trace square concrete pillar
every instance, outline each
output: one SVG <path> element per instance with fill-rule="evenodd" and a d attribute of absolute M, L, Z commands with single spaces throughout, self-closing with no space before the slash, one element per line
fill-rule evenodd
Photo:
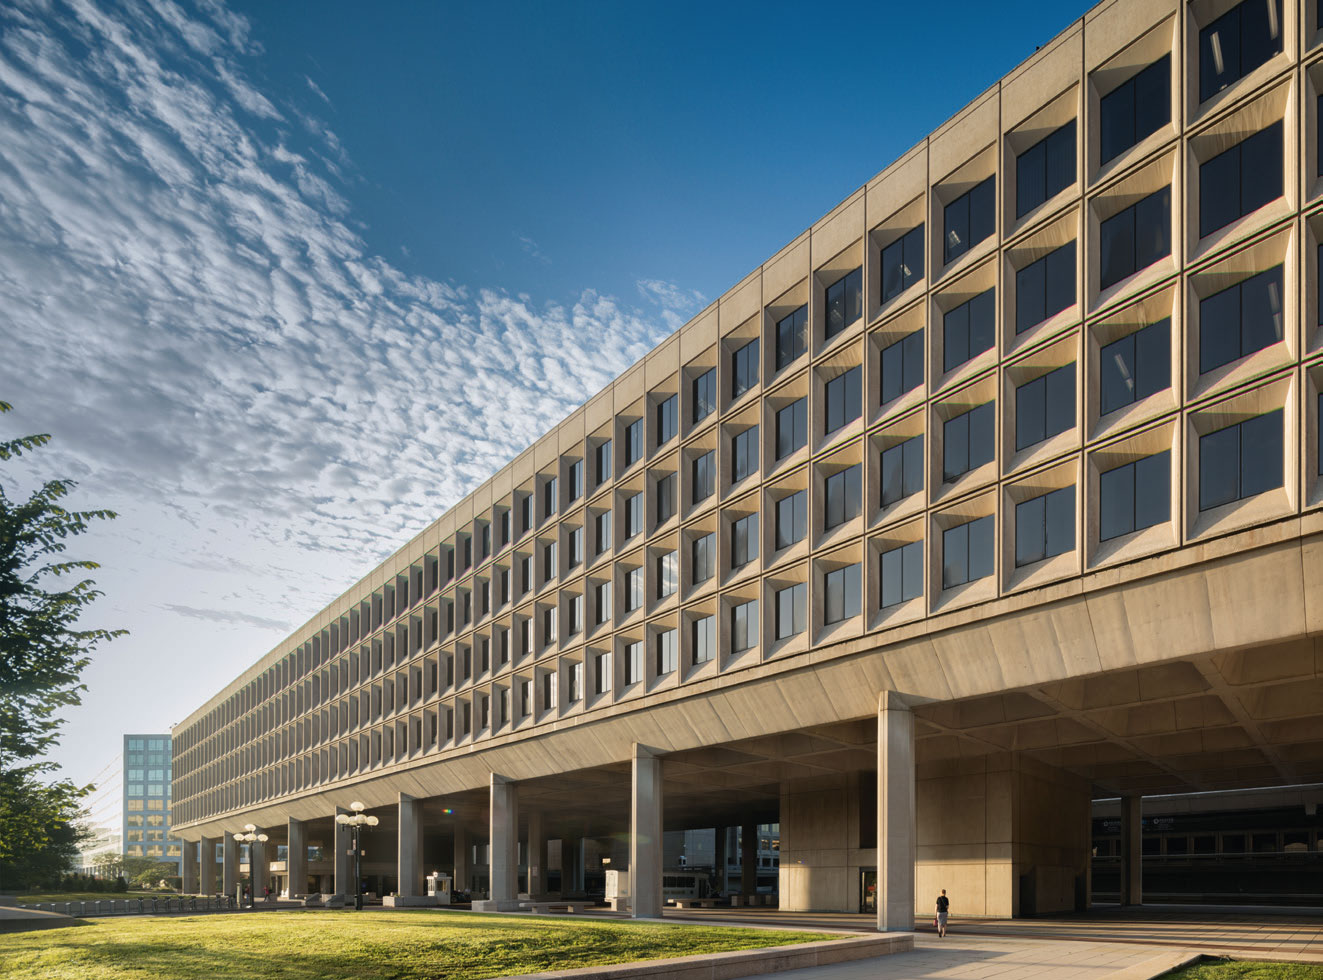
<path fill-rule="evenodd" d="M 879 699 L 878 730 L 877 827 L 877 927 L 879 931 L 912 931 L 914 927 L 915 902 L 916 828 L 916 786 L 914 720 L 909 706 L 896 692 L 884 692 Z"/>
<path fill-rule="evenodd" d="M 202 837 L 198 845 L 200 893 L 210 895 L 217 894 L 216 870 L 217 864 L 215 856 L 216 838 Z"/>
<path fill-rule="evenodd" d="M 292 899 L 306 894 L 308 878 L 306 832 L 306 827 L 303 821 L 289 817 L 288 824 L 286 869 L 288 886 L 287 891 L 288 897 Z"/>
<path fill-rule="evenodd" d="M 1138 796 L 1128 796 L 1121 799 L 1121 854 L 1122 862 L 1120 886 L 1120 905 L 1125 906 L 1142 905 L 1142 798 Z"/>
<path fill-rule="evenodd" d="M 422 862 L 423 846 L 423 818 L 421 801 L 401 792 L 398 805 L 398 879 L 397 894 L 402 897 L 418 897 L 424 895 Z"/>
<path fill-rule="evenodd" d="M 727 889 L 727 830 L 723 827 L 716 827 L 714 833 L 714 863 L 716 874 L 715 886 L 719 894 L 724 894 Z"/>
<path fill-rule="evenodd" d="M 222 839 L 222 893 L 234 898 L 239 881 L 238 843 L 232 834 L 226 834 Z"/>
<path fill-rule="evenodd" d="M 563 896 L 577 896 L 582 893 L 583 887 L 582 865 L 584 848 L 582 838 L 561 838 L 561 891 Z"/>
<path fill-rule="evenodd" d="M 490 901 L 494 903 L 515 903 L 517 898 L 518 827 L 517 786 L 511 781 L 494 773 L 491 777 L 489 820 L 490 825 L 489 848 Z"/>
<path fill-rule="evenodd" d="M 543 816 L 541 810 L 534 810 L 528 814 L 527 863 L 527 891 L 531 898 L 536 899 L 543 896 L 547 893 L 546 877 L 547 873 L 547 841 L 543 825 Z"/>
<path fill-rule="evenodd" d="M 353 880 L 354 868 L 352 849 L 352 832 L 348 826 L 332 821 L 332 835 L 334 843 L 334 893 L 350 901 L 354 899 L 360 884 Z M 350 812 L 347 808 L 336 807 L 336 815 Z"/>
<path fill-rule="evenodd" d="M 466 829 L 460 825 L 456 825 L 454 829 L 453 864 L 452 872 L 453 878 L 452 887 L 453 891 L 469 891 L 469 839 Z"/>
<path fill-rule="evenodd" d="M 756 824 L 743 824 L 741 830 L 741 894 L 746 897 L 757 893 L 757 867 L 758 833 Z"/>
<path fill-rule="evenodd" d="M 270 886 L 269 859 L 269 848 L 274 847 L 270 842 L 255 841 L 249 845 L 249 866 L 251 886 L 251 894 L 254 901 L 262 900 L 265 896 L 265 890 Z M 264 832 L 259 828 L 258 833 Z"/>
<path fill-rule="evenodd" d="M 188 895 L 199 894 L 199 858 L 197 843 L 185 840 L 182 845 L 181 889 L 183 894 Z"/>
<path fill-rule="evenodd" d="M 661 760 L 650 750 L 636 743 L 634 747 L 632 775 L 630 844 L 630 888 L 632 916 L 638 918 L 657 918 L 662 915 L 663 827 L 662 823 L 663 791 Z"/>

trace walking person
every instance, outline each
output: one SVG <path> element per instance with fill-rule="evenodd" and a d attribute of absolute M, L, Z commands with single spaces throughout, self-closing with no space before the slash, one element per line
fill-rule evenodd
<path fill-rule="evenodd" d="M 939 938 L 944 938 L 946 934 L 949 909 L 949 901 L 946 895 L 946 890 L 942 889 L 940 894 L 936 900 L 936 917 L 935 922 L 937 929 Z"/>

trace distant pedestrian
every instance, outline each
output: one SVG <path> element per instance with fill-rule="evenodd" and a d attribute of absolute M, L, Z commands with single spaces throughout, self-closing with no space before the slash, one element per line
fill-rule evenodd
<path fill-rule="evenodd" d="M 270 898 L 271 890 L 269 886 L 265 886 L 264 889 L 264 901 L 269 902 Z"/>
<path fill-rule="evenodd" d="M 949 908 L 949 901 L 946 895 L 946 890 L 942 889 L 940 894 L 936 900 L 936 910 L 935 923 L 938 933 L 940 939 L 946 936 Z"/>

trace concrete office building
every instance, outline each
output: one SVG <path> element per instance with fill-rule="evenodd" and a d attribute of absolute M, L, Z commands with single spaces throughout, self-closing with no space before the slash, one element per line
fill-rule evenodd
<path fill-rule="evenodd" d="M 145 858 L 175 864 L 174 876 L 181 873 L 183 844 L 173 833 L 171 825 L 172 761 L 171 738 L 170 734 L 132 734 L 123 736 L 123 813 L 122 854 L 127 857 Z"/>
<path fill-rule="evenodd" d="M 1116 0 L 1099 5 L 769 259 L 202 706 L 175 730 L 175 820 L 186 838 L 213 840 L 251 821 L 280 840 L 331 839 L 333 815 L 356 798 L 381 817 L 367 860 L 400 896 L 418 895 L 425 871 L 469 868 L 479 841 L 489 845 L 489 895 L 499 908 L 519 891 L 543 892 L 548 839 L 579 869 L 589 841 L 608 841 L 631 870 L 636 914 L 658 912 L 662 831 L 779 824 L 779 898 L 782 908 L 856 910 L 874 874 L 879 928 L 907 928 L 943 886 L 964 914 L 1034 914 L 1087 904 L 1092 798 L 1123 797 L 1125 900 L 1140 900 L 1142 796 L 1302 783 L 1323 778 L 1323 497 L 1319 445 L 1323 349 L 1319 301 L 1323 201 L 1319 151 L 1323 48 L 1316 3 L 1297 0 Z"/>

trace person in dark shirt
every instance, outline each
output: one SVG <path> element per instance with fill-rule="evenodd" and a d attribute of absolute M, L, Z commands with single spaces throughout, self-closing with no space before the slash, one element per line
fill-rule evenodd
<path fill-rule="evenodd" d="M 946 934 L 949 908 L 949 901 L 946 895 L 946 890 L 942 889 L 936 901 L 936 924 L 939 938 L 944 938 Z"/>

